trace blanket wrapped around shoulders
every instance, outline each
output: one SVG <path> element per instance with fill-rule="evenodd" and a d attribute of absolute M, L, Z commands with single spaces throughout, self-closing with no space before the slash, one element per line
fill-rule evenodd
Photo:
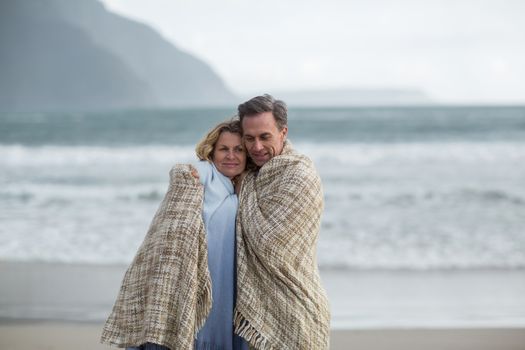
<path fill-rule="evenodd" d="M 322 189 L 320 179 L 310 159 L 292 150 L 290 142 L 286 142 L 282 154 L 271 159 L 256 173 L 249 173 L 243 181 L 237 223 L 237 300 L 234 318 L 235 332 L 246 339 L 257 349 L 329 349 L 330 316 L 328 301 L 324 290 L 321 285 L 317 266 L 316 249 L 323 203 Z"/>
<path fill-rule="evenodd" d="M 208 268 L 206 235 L 202 217 L 203 187 L 191 173 L 193 166 L 183 164 L 174 166 L 170 172 L 170 183 L 167 193 L 151 223 L 147 234 L 134 259 L 125 275 L 114 307 L 103 329 L 101 342 L 120 347 L 137 346 L 147 342 L 163 345 L 171 349 L 192 349 L 195 336 L 204 323 L 211 308 L 211 281 Z"/>

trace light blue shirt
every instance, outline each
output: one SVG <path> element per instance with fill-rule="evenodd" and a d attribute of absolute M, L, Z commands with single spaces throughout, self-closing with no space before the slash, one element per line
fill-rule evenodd
<path fill-rule="evenodd" d="M 213 163 L 202 161 L 195 164 L 199 174 L 200 181 L 204 187 L 203 219 L 206 230 L 208 249 L 208 265 L 212 282 L 212 308 L 204 326 L 199 332 L 195 344 L 195 350 L 228 350 L 232 349 L 239 350 L 248 350 L 247 342 L 233 333 L 233 314 L 235 303 L 236 279 L 236 255 L 235 226 L 238 203 L 238 199 L 231 180 L 219 172 Z"/>
<path fill-rule="evenodd" d="M 204 187 L 203 219 L 206 231 L 208 251 L 208 265 L 212 282 L 212 308 L 204 325 L 198 333 L 195 342 L 195 350 L 249 350 L 248 342 L 233 333 L 233 313 L 235 304 L 236 282 L 236 255 L 235 226 L 238 202 L 231 180 L 219 172 L 213 163 L 201 161 L 194 165 L 199 173 L 199 178 Z M 138 347 L 128 347 L 127 350 L 171 350 L 164 346 L 150 343 L 146 343 Z"/>

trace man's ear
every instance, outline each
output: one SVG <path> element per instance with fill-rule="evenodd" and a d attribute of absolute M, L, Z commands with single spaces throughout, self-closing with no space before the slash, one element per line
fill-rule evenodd
<path fill-rule="evenodd" d="M 283 141 L 286 140 L 288 129 L 288 128 L 286 125 L 281 131 L 281 132 L 283 136 Z"/>

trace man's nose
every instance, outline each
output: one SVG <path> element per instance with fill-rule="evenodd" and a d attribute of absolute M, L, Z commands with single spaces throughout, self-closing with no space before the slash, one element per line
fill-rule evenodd
<path fill-rule="evenodd" d="M 254 143 L 253 147 L 255 151 L 259 151 L 263 149 L 262 144 L 260 140 L 256 139 Z"/>

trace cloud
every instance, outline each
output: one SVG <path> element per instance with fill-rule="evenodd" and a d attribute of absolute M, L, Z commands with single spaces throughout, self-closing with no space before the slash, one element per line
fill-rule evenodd
<path fill-rule="evenodd" d="M 198 55 L 213 66 L 237 92 L 258 91 L 261 85 L 277 89 L 351 86 L 420 87 L 439 100 L 453 102 L 525 102 L 525 21 L 521 18 L 525 10 L 525 2 L 517 0 L 512 1 L 394 0 L 349 1 L 337 0 L 318 1 L 238 0 L 217 1 L 207 0 L 153 0 L 146 2 L 135 0 L 104 0 L 105 4 L 116 11 L 150 23 L 178 46 Z"/>

